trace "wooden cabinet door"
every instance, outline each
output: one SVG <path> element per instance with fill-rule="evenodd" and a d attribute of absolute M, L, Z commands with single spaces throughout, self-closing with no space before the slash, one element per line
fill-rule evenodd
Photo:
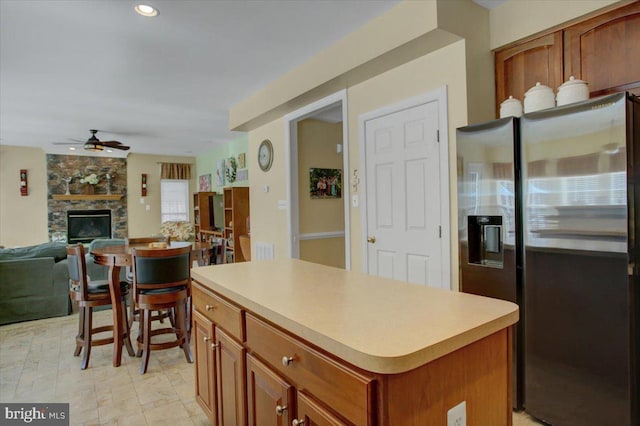
<path fill-rule="evenodd" d="M 628 90 L 640 96 L 640 1 L 633 4 L 611 11 L 567 28 L 564 34 L 565 63 L 564 79 L 566 80 L 571 76 L 584 80 L 588 83 L 591 97 Z"/>
<path fill-rule="evenodd" d="M 216 360 L 212 346 L 214 333 L 214 327 L 213 323 L 197 311 L 193 310 L 193 326 L 192 333 L 195 338 L 194 342 L 195 350 L 195 388 L 196 400 L 210 420 L 212 424 L 216 424 L 216 365 L 215 367 Z"/>
<path fill-rule="evenodd" d="M 555 91 L 563 81 L 563 67 L 562 58 L 563 52 L 562 32 L 559 31 L 495 52 L 496 88 L 496 110 L 499 114 L 500 104 L 510 96 L 518 99 L 523 102 L 525 93 L 538 82 L 551 88 Z"/>
<path fill-rule="evenodd" d="M 248 418 L 250 426 L 289 426 L 295 415 L 295 409 L 292 405 L 294 402 L 294 388 L 288 383 L 278 376 L 268 367 L 247 353 L 247 386 Z"/>
<path fill-rule="evenodd" d="M 217 368 L 218 424 L 222 426 L 242 426 L 246 425 L 246 392 L 245 369 L 245 351 L 244 347 L 235 341 L 220 329 L 216 327 L 215 334 L 217 346 Z"/>
<path fill-rule="evenodd" d="M 303 393 L 298 393 L 297 406 L 297 415 L 296 419 L 292 421 L 292 425 L 299 426 L 347 426 L 347 424 L 343 422 L 330 412 L 318 404 L 312 399 Z"/>

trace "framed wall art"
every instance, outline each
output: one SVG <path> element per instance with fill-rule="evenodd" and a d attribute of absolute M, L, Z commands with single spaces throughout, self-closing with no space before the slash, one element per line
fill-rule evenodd
<path fill-rule="evenodd" d="M 199 176 L 199 191 L 202 192 L 210 192 L 211 190 L 211 174 L 207 174 Z"/>
<path fill-rule="evenodd" d="M 320 199 L 341 198 L 341 187 L 342 183 L 341 176 L 342 172 L 341 169 L 332 169 L 310 168 L 310 185 L 309 189 L 311 199 Z"/>
<path fill-rule="evenodd" d="M 224 159 L 220 159 L 216 161 L 216 185 L 220 187 L 224 186 L 225 168 L 225 161 Z"/>

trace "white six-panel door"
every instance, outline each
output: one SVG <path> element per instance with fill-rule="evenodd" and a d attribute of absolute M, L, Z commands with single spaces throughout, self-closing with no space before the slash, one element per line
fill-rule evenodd
<path fill-rule="evenodd" d="M 440 155 L 438 138 L 439 112 L 438 100 L 429 102 L 378 117 L 364 122 L 366 173 L 367 259 L 368 273 L 418 284 L 449 288 L 449 284 L 443 281 L 441 209 Z"/>

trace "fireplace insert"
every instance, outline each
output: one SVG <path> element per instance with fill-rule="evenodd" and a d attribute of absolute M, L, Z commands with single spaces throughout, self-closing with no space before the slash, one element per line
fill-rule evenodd
<path fill-rule="evenodd" d="M 104 238 L 111 238 L 111 210 L 106 209 L 100 210 L 71 210 L 67 211 L 67 231 L 68 241 L 70 244 L 81 243 L 88 243 L 95 239 Z"/>

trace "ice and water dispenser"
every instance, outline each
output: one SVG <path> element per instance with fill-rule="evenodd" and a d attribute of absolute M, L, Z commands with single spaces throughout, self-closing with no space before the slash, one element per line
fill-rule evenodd
<path fill-rule="evenodd" d="M 484 266 L 502 268 L 504 262 L 502 234 L 503 219 L 502 216 L 487 216 L 489 215 L 473 216 L 468 217 L 468 255 L 470 264 L 475 264 Z"/>

